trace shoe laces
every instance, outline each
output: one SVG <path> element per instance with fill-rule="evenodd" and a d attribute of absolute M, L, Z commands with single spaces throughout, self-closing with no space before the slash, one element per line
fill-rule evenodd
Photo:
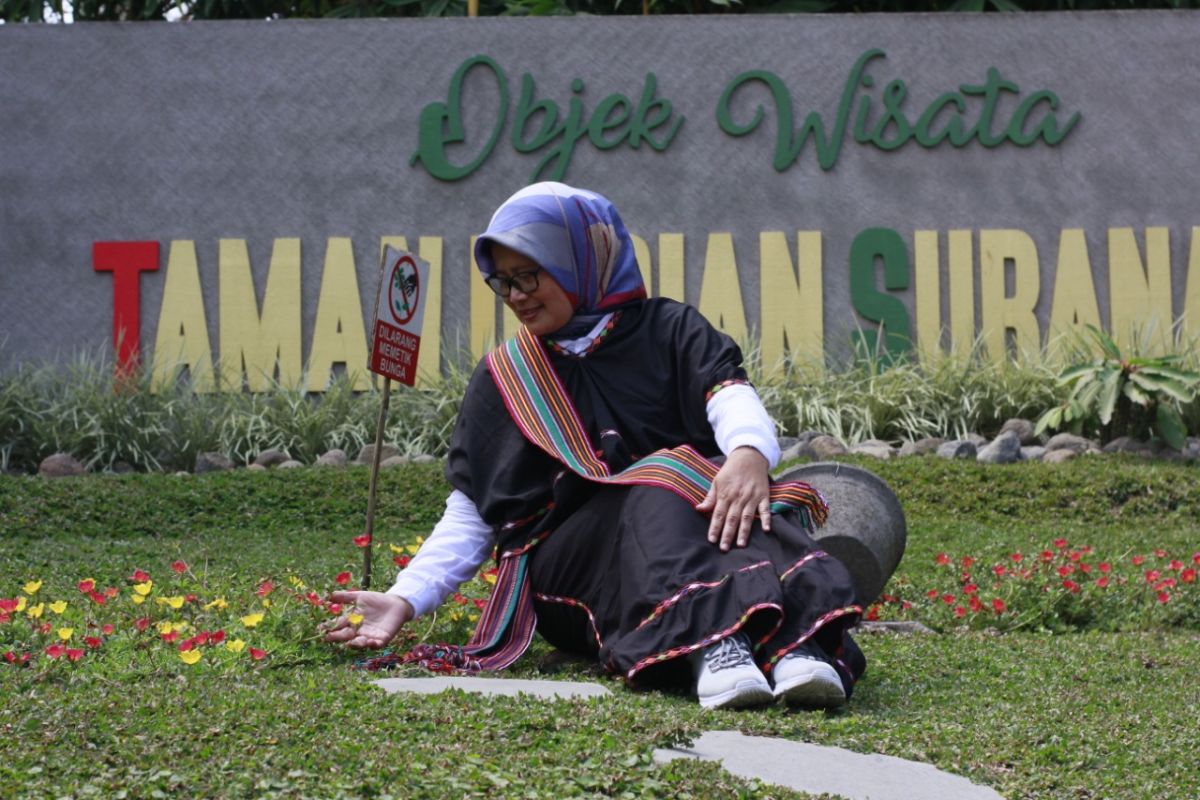
<path fill-rule="evenodd" d="M 754 663 L 750 649 L 745 637 L 740 634 L 728 637 L 706 648 L 703 657 L 707 668 L 712 672 L 717 672 L 727 669 L 746 666 Z"/>

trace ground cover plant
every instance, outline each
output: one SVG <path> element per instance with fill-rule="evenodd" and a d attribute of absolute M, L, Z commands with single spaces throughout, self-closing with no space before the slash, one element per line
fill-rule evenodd
<path fill-rule="evenodd" d="M 315 642 L 311 626 L 330 612 L 322 598 L 341 581 L 356 582 L 367 469 L 188 475 L 95 476 L 72 482 L 0 477 L 0 595 L 7 620 L 0 624 L 0 681 L 0 796 L 44 796 L 513 797 L 793 797 L 791 792 L 750 784 L 703 763 L 652 764 L 652 749 L 711 729 L 732 728 L 923 760 L 993 786 L 1007 797 L 1182 797 L 1195 790 L 1190 755 L 1200 694 L 1190 673 L 1200 650 L 1195 584 L 1186 578 L 1200 545 L 1200 502 L 1194 466 L 1111 459 L 1004 467 L 914 459 L 866 465 L 886 478 L 905 503 L 910 527 L 909 552 L 876 615 L 921 620 L 939 632 L 923 636 L 864 635 L 871 670 L 848 709 L 832 714 L 763 711 L 704 713 L 684 695 L 633 693 L 614 683 L 608 700 L 509 703 L 453 693 L 434 697 L 385 696 L 349 667 L 355 657 Z M 437 517 L 446 488 L 436 466 L 411 466 L 384 473 L 376 559 L 396 571 Z M 406 642 L 464 640 L 488 583 L 485 573 L 431 618 L 411 626 Z M 586 665 L 562 664 L 540 643 L 514 674 L 608 680 Z M 1112 594 L 1073 592 L 1062 580 L 1097 581 L 1108 563 Z M 995 566 L 1031 570 L 1030 579 L 995 574 Z M 993 592 L 1006 603 L 997 614 Z"/>

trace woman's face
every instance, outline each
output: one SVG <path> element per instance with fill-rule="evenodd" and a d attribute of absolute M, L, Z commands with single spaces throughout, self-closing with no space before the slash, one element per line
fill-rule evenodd
<path fill-rule="evenodd" d="M 567 323 L 574 314 L 574 308 L 566 293 L 546 269 L 537 273 L 538 287 L 531 293 L 525 293 L 513 286 L 508 297 L 504 301 L 530 333 L 539 336 L 554 332 Z M 518 273 L 537 270 L 540 266 L 528 257 L 497 243 L 492 243 L 491 254 L 497 276 L 510 277 Z"/>

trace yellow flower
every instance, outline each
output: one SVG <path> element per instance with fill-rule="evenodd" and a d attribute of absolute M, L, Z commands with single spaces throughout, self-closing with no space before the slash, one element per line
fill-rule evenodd
<path fill-rule="evenodd" d="M 65 642 L 70 640 L 73 634 L 73 628 L 64 627 L 57 630 L 57 634 L 60 639 Z"/>
<path fill-rule="evenodd" d="M 488 572 L 483 575 L 484 579 L 487 583 L 491 585 L 495 585 L 497 581 L 497 575 L 490 572 Z"/>
<path fill-rule="evenodd" d="M 133 589 L 136 594 L 143 596 L 149 595 L 153 587 L 153 580 L 147 580 L 146 582 L 134 584 Z"/>
<path fill-rule="evenodd" d="M 139 594 L 135 594 L 131 596 L 132 603 L 139 605 L 145 602 L 146 598 L 145 596 Z"/>
<path fill-rule="evenodd" d="M 417 553 L 424 541 L 423 536 L 418 536 L 415 541 L 415 544 L 405 547 L 404 550 L 409 554 L 415 555 Z"/>
<path fill-rule="evenodd" d="M 156 602 L 161 605 L 166 605 L 173 609 L 177 610 L 183 607 L 185 600 L 184 596 L 172 596 L 170 597 L 161 597 L 156 599 Z"/>
<path fill-rule="evenodd" d="M 193 665 L 199 662 L 202 656 L 199 648 L 186 651 L 179 652 L 179 658 L 186 664 Z"/>
<path fill-rule="evenodd" d="M 245 642 L 240 639 L 234 639 L 226 642 L 225 645 L 226 649 L 234 653 L 238 653 L 242 652 L 245 646 Z"/>
<path fill-rule="evenodd" d="M 288 578 L 289 583 L 294 587 L 299 589 L 303 589 L 307 588 L 303 581 L 297 576 L 293 575 L 289 575 Z"/>
<path fill-rule="evenodd" d="M 215 608 L 221 610 L 225 609 L 229 604 L 222 598 L 217 598 L 202 607 L 205 610 L 211 610 Z"/>
<path fill-rule="evenodd" d="M 63 614 L 68 606 L 68 602 L 59 600 L 51 603 L 50 602 L 49 607 L 52 612 L 58 615 Z"/>
<path fill-rule="evenodd" d="M 394 544 L 389 544 L 389 548 L 392 553 L 397 554 L 402 554 L 405 552 L 405 548 L 398 546 Z"/>
<path fill-rule="evenodd" d="M 157 624 L 157 629 L 160 634 L 168 634 L 177 629 L 171 621 L 162 621 Z"/>
<path fill-rule="evenodd" d="M 30 607 L 29 607 L 26 613 L 32 618 L 39 618 L 42 616 L 44 608 L 44 603 L 39 603 Z"/>
<path fill-rule="evenodd" d="M 261 601 L 262 606 L 265 608 L 270 608 L 271 604 L 271 601 L 267 598 L 263 598 Z"/>
<path fill-rule="evenodd" d="M 452 621 L 456 622 L 462 619 L 462 613 L 457 610 L 455 610 L 450 613 L 451 622 Z"/>
<path fill-rule="evenodd" d="M 31 596 L 36 594 L 42 586 L 42 580 L 36 581 L 29 581 L 22 587 L 25 593 Z"/>
<path fill-rule="evenodd" d="M 472 622 L 476 622 L 479 618 L 479 614 L 473 613 L 468 616 L 468 621 Z"/>
<path fill-rule="evenodd" d="M 17 603 L 15 609 L 16 612 L 21 612 L 25 610 L 27 606 L 27 601 L 25 597 L 17 597 Z"/>
<path fill-rule="evenodd" d="M 248 628 L 253 628 L 263 620 L 264 616 L 262 613 L 254 613 L 241 617 L 241 621 L 244 626 Z"/>
<path fill-rule="evenodd" d="M 352 613 L 348 615 L 348 620 L 352 626 L 356 626 L 360 625 L 364 618 L 361 614 L 356 613 Z"/>

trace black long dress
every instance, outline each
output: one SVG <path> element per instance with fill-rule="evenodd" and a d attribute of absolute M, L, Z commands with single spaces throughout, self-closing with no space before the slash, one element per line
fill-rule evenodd
<path fill-rule="evenodd" d="M 862 613 L 846 568 L 817 546 L 794 514 L 776 514 L 769 534 L 755 521 L 748 546 L 723 553 L 706 539 L 710 519 L 674 493 L 657 487 L 604 486 L 579 477 L 527 440 L 509 416 L 485 361 L 481 361 L 470 381 L 452 439 L 445 475 L 451 484 L 472 499 L 484 520 L 498 529 L 500 552 L 540 539 L 531 552 L 529 571 L 539 632 L 557 648 L 596 657 L 612 672 L 641 683 L 684 677 L 684 655 L 738 630 L 748 633 L 765 672 L 788 650 L 809 639 L 824 649 L 841 673 L 848 695 L 866 663 L 845 631 Z M 721 456 L 705 411 L 709 393 L 717 387 L 746 380 L 739 348 L 688 305 L 657 298 L 625 306 L 606 335 L 585 356 L 574 356 L 550 347 L 550 359 L 576 407 L 592 443 L 614 473 L 653 451 L 688 443 L 708 458 Z"/>

